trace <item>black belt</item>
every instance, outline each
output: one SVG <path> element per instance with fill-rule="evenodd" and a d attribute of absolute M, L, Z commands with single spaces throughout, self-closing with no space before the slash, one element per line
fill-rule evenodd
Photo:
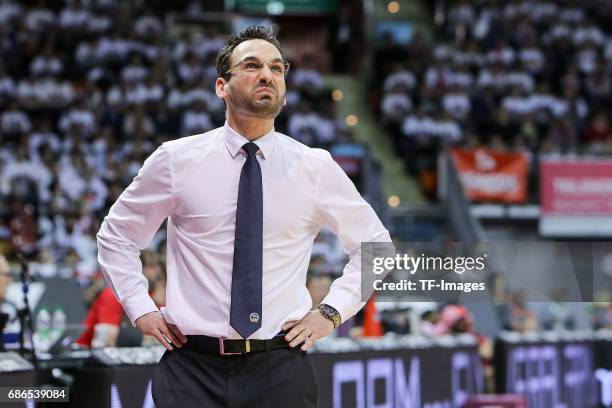
<path fill-rule="evenodd" d="M 236 339 L 218 338 L 201 335 L 187 335 L 187 342 L 183 345 L 182 349 L 191 350 L 213 355 L 231 355 L 267 351 L 282 348 L 288 348 L 289 344 L 285 339 L 285 333 L 279 333 L 273 338 L 268 340 L 248 339 Z"/>

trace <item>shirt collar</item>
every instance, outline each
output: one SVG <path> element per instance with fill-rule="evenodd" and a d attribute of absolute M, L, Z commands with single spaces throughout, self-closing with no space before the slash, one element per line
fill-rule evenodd
<path fill-rule="evenodd" d="M 249 142 L 249 140 L 235 131 L 226 121 L 223 127 L 225 144 L 233 159 L 240 152 L 243 145 Z M 253 142 L 257 144 L 264 159 L 269 158 L 276 145 L 276 134 L 274 127 L 267 133 L 254 141 Z"/>

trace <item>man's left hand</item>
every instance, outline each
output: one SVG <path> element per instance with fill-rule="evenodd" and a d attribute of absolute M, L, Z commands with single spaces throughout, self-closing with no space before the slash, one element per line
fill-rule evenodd
<path fill-rule="evenodd" d="M 313 345 L 315 341 L 328 335 L 334 330 L 334 323 L 322 315 L 319 310 L 312 310 L 300 320 L 289 321 L 284 324 L 282 328 L 284 331 L 291 329 L 284 338 L 289 342 L 289 346 L 293 348 L 302 343 L 304 343 L 301 348 L 302 351 L 306 351 Z"/>

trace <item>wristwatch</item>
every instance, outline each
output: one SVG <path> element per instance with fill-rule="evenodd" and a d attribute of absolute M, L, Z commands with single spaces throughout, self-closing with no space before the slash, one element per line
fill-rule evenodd
<path fill-rule="evenodd" d="M 334 328 L 337 328 L 341 323 L 341 318 L 339 312 L 333 307 L 327 304 L 324 304 L 324 303 L 319 305 L 319 310 L 323 317 L 324 317 L 329 320 L 334 324 Z"/>

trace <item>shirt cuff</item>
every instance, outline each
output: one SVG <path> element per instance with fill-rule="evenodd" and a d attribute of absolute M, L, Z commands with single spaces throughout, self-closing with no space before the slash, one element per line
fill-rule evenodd
<path fill-rule="evenodd" d="M 123 302 L 123 306 L 133 326 L 135 327 L 135 321 L 140 317 L 148 313 L 154 312 L 159 310 L 152 299 L 148 294 L 144 293 L 145 294 L 139 294 L 133 295 L 127 298 Z"/>
<path fill-rule="evenodd" d="M 352 300 L 344 299 L 336 294 L 332 295 L 331 293 L 323 299 L 321 303 L 326 304 L 336 309 L 340 315 L 341 319 L 341 324 L 348 320 L 358 312 L 365 304 L 365 302 L 358 302 L 356 305 Z"/>

